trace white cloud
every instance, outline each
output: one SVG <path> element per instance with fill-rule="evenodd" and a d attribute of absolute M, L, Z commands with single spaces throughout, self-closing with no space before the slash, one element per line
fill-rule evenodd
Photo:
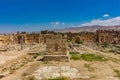
<path fill-rule="evenodd" d="M 103 17 L 109 17 L 109 14 L 104 14 Z"/>
<path fill-rule="evenodd" d="M 61 23 L 57 21 L 55 22 L 51 22 L 51 24 L 55 25 L 59 25 Z"/>
<path fill-rule="evenodd" d="M 57 22 L 51 22 L 51 25 L 56 26 L 62 26 L 66 24 L 64 22 L 60 22 L 56 21 Z"/>
<path fill-rule="evenodd" d="M 120 25 L 120 16 L 118 17 L 117 17 L 109 19 L 104 20 L 96 19 L 98 20 L 93 20 L 90 22 L 81 24 L 80 26 L 91 26 L 95 25 L 102 26 L 113 26 Z"/>
<path fill-rule="evenodd" d="M 60 23 L 61 22 L 56 22 L 53 24 L 59 25 Z"/>

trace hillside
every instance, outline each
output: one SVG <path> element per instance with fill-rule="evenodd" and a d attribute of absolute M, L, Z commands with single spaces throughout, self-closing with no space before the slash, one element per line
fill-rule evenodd
<path fill-rule="evenodd" d="M 99 29 L 104 30 L 112 30 L 112 29 L 120 31 L 120 26 L 86 26 L 82 27 L 78 27 L 70 28 L 55 30 L 57 32 L 70 32 L 74 33 L 79 32 L 94 32 Z"/>

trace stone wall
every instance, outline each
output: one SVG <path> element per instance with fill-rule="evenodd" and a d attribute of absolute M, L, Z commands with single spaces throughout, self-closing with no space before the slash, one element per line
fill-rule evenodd
<path fill-rule="evenodd" d="M 100 44 L 105 43 L 107 43 L 112 44 L 110 43 L 116 44 L 120 43 L 120 36 L 119 38 L 120 34 L 119 31 L 109 30 L 99 30 L 95 33 L 97 33 L 98 43 Z"/>
<path fill-rule="evenodd" d="M 86 32 L 74 33 L 56 33 L 52 31 L 43 31 L 40 33 L 34 33 L 36 32 L 30 33 L 25 33 L 25 32 L 10 34 L 0 34 L 0 45 L 6 44 L 6 45 L 21 44 L 26 44 L 41 43 L 46 44 L 47 42 L 46 40 L 49 38 L 50 39 L 54 37 L 55 38 L 57 38 L 53 36 L 58 36 L 59 39 L 60 35 L 61 34 L 62 34 L 62 38 L 64 34 L 65 36 L 66 34 L 66 39 L 67 39 L 73 42 L 76 42 L 76 40 L 79 40 L 85 43 L 97 43 L 101 44 L 105 42 L 110 43 L 110 44 L 113 43 L 118 43 L 116 44 L 120 43 L 120 31 L 108 30 L 98 30 L 95 32 Z"/>
<path fill-rule="evenodd" d="M 114 44 L 115 43 L 116 44 L 120 44 L 120 31 L 108 30 L 98 30 L 95 32 L 87 32 L 73 33 L 66 33 L 67 35 L 67 39 L 73 41 L 71 42 L 76 42 L 78 40 L 83 42 L 84 43 L 96 43 L 101 44 L 105 42 L 105 43 Z"/>
<path fill-rule="evenodd" d="M 66 39 L 63 39 L 63 37 L 59 35 L 51 35 L 51 37 L 47 38 L 46 41 L 46 52 L 44 58 L 45 61 L 69 61 L 69 52 L 68 47 L 66 41 Z"/>
<path fill-rule="evenodd" d="M 44 61 L 62 61 L 69 62 L 70 60 L 69 56 L 68 58 L 69 55 L 45 55 L 44 57 Z"/>

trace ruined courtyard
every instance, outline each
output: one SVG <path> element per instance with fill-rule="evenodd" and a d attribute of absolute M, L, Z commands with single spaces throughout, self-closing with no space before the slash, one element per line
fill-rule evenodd
<path fill-rule="evenodd" d="M 41 33 L 27 33 L 23 32 L 14 34 L 2 34 L 0 37 L 0 80 L 57 80 L 57 78 L 62 78 L 59 80 L 119 80 L 120 78 L 120 50 L 119 52 L 120 46 L 120 35 L 119 31 L 114 31 L 112 30 L 108 31 L 100 30 L 95 33 L 88 32 L 86 33 L 60 33 L 48 31 L 41 31 Z"/>

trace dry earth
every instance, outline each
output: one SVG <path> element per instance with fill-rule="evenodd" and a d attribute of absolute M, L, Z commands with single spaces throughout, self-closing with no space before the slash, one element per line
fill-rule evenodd
<path fill-rule="evenodd" d="M 94 50 L 91 48 L 87 47 L 83 45 L 79 45 L 81 46 L 74 47 L 74 49 L 73 51 L 75 51 L 82 53 L 80 54 L 85 53 L 89 53 L 100 54 L 106 57 L 109 60 L 103 61 L 92 61 L 76 60 L 72 60 L 69 62 L 48 62 L 38 61 L 38 58 L 33 60 L 33 61 L 26 64 L 20 68 L 18 69 L 13 73 L 5 77 L 1 78 L 1 80 L 30 80 L 30 76 L 34 74 L 36 70 L 37 70 L 43 67 L 48 66 L 71 66 L 69 67 L 74 68 L 78 70 L 79 72 L 79 76 L 80 74 L 81 79 L 71 79 L 74 80 L 120 80 L 118 77 L 115 76 L 117 75 L 115 71 L 115 70 L 119 70 L 120 72 L 120 55 L 116 55 L 113 53 L 107 53 L 96 50 Z M 45 46 L 42 46 L 41 51 L 44 51 Z M 10 56 L 8 57 L 11 59 L 13 59 Z M 14 53 L 15 56 L 18 53 Z M 43 56 L 39 56 L 40 59 Z M 3 60 L 5 60 L 4 57 Z M 0 59 L 2 59 L 1 57 Z"/>

